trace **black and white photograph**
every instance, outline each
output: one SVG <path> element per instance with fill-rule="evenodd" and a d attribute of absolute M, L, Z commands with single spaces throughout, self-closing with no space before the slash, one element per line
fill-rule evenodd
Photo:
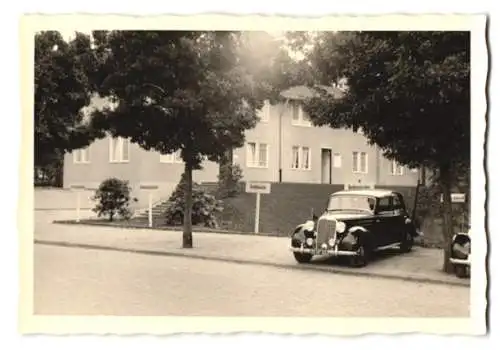
<path fill-rule="evenodd" d="M 127 320 L 127 331 L 148 331 L 146 319 L 167 332 L 209 329 L 218 332 L 244 330 L 343 333 L 415 331 L 434 333 L 484 334 L 486 325 L 486 255 L 484 147 L 488 58 L 485 38 L 486 16 L 390 16 L 304 20 L 267 17 L 195 16 L 168 21 L 155 18 L 143 28 L 131 17 L 81 16 L 73 22 L 70 16 L 33 16 L 23 18 L 23 68 L 24 97 L 25 173 L 23 208 L 28 218 L 20 221 L 23 260 L 20 316 L 26 332 L 83 332 L 115 332 Z M 92 323 L 97 316 L 124 320 L 107 323 Z"/>

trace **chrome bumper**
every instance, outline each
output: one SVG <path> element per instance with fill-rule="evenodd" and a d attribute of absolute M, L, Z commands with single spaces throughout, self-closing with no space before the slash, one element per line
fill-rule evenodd
<path fill-rule="evenodd" d="M 357 252 L 344 250 L 339 250 L 338 247 L 323 249 L 306 248 L 302 247 L 298 248 L 290 247 L 290 250 L 293 252 L 303 253 L 307 253 L 315 255 L 323 255 L 344 256 L 353 256 L 357 255 Z"/>
<path fill-rule="evenodd" d="M 460 259 L 450 258 L 450 263 L 456 265 L 466 265 L 470 266 L 471 264 L 470 254 L 467 259 Z"/>

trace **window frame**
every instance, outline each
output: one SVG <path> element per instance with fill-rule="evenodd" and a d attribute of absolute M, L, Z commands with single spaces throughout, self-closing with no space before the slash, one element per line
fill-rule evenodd
<path fill-rule="evenodd" d="M 89 164 L 90 162 L 90 146 L 87 147 L 78 149 L 72 151 L 73 161 L 74 164 Z M 82 155 L 85 154 L 86 154 L 86 158 L 87 159 L 83 160 Z"/>
<path fill-rule="evenodd" d="M 312 169 L 312 151 L 310 146 L 296 145 L 292 145 L 292 160 L 290 168 L 293 170 L 298 170 L 311 171 Z M 304 152 L 306 148 L 308 150 L 307 155 L 308 153 L 308 168 L 304 167 Z M 298 156 L 298 163 L 297 167 L 294 166 L 295 162 L 294 159 L 294 148 L 297 148 Z"/>
<path fill-rule="evenodd" d="M 160 159 L 160 163 L 169 164 L 183 164 L 184 162 L 182 159 L 181 155 L 181 151 L 180 149 L 176 151 L 171 153 L 165 154 L 160 154 L 159 161 Z"/>
<path fill-rule="evenodd" d="M 264 169 L 269 167 L 269 148 L 270 148 L 268 143 L 262 142 L 251 141 L 246 143 L 246 166 L 249 168 L 259 168 Z M 265 145 L 266 151 L 266 161 L 265 165 L 260 165 L 261 161 L 260 158 L 260 149 L 261 145 Z M 250 156 L 251 152 L 250 151 L 251 147 L 250 146 L 251 144 L 255 144 L 255 155 L 253 158 L 253 162 L 250 161 Z"/>
<path fill-rule="evenodd" d="M 130 139 L 122 137 L 110 137 L 109 146 L 109 163 L 129 163 L 131 158 L 130 149 L 131 149 L 130 145 L 131 145 Z M 117 140 L 117 144 L 120 146 L 120 150 L 119 154 L 118 159 L 114 159 L 115 152 L 114 151 L 114 146 L 115 140 Z M 123 149 L 124 151 L 124 149 L 124 143 L 126 144 L 128 157 L 126 160 L 123 156 L 124 154 Z"/>
<path fill-rule="evenodd" d="M 404 167 L 397 162 L 396 160 L 392 160 L 390 166 L 390 172 L 389 170 L 390 175 L 395 176 L 403 176 L 404 174 Z M 400 170 L 399 172 L 396 170 Z"/>
<path fill-rule="evenodd" d="M 368 174 L 369 170 L 369 164 L 368 153 L 364 151 L 353 151 L 352 154 L 352 172 L 358 174 Z M 364 154 L 365 156 L 365 169 L 363 172 L 361 169 L 361 163 L 362 165 L 361 159 L 361 155 Z M 356 160 L 356 162 L 354 158 L 355 153 L 357 155 Z"/>
<path fill-rule="evenodd" d="M 294 102 L 290 104 L 292 110 L 291 115 L 291 123 L 293 126 L 304 127 L 312 127 L 312 122 L 308 116 L 306 114 L 303 109 L 302 105 L 298 102 Z M 294 109 L 297 108 L 297 119 L 294 119 Z"/>

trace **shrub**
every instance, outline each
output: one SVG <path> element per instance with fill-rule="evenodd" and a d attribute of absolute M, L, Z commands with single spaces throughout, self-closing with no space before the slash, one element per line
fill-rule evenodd
<path fill-rule="evenodd" d="M 111 222 L 117 215 L 125 219 L 131 218 L 132 212 L 129 207 L 130 200 L 137 201 L 137 199 L 130 197 L 130 189 L 128 181 L 122 180 L 115 178 L 108 178 L 101 183 L 94 196 L 92 199 L 97 202 L 96 206 L 92 210 L 97 213 L 98 217 L 107 216 Z"/>
<path fill-rule="evenodd" d="M 207 227 L 214 228 L 218 228 L 216 217 L 217 213 L 223 212 L 222 202 L 212 195 L 203 190 L 198 184 L 193 183 L 193 187 L 192 196 L 193 200 L 192 215 L 192 225 L 201 225 Z M 167 202 L 167 206 L 165 213 L 166 224 L 176 226 L 183 224 L 185 202 L 184 197 L 185 176 L 183 175 L 179 183 Z"/>
<path fill-rule="evenodd" d="M 238 195 L 240 191 L 239 183 L 243 177 L 242 170 L 240 166 L 236 164 L 228 163 L 221 165 L 218 177 L 218 195 L 221 199 L 234 197 Z"/>

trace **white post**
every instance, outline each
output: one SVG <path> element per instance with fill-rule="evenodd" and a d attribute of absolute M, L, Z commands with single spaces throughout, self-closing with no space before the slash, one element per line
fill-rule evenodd
<path fill-rule="evenodd" d="M 148 198 L 148 202 L 149 211 L 148 213 L 149 225 L 150 229 L 153 225 L 152 204 L 152 193 L 150 192 Z"/>
<path fill-rule="evenodd" d="M 76 193 L 76 222 L 80 222 L 80 205 L 81 207 L 80 200 L 80 190 L 77 190 Z"/>
<path fill-rule="evenodd" d="M 256 193 L 256 201 L 255 218 L 255 222 L 254 233 L 258 233 L 259 231 L 260 210 L 260 193 Z"/>

